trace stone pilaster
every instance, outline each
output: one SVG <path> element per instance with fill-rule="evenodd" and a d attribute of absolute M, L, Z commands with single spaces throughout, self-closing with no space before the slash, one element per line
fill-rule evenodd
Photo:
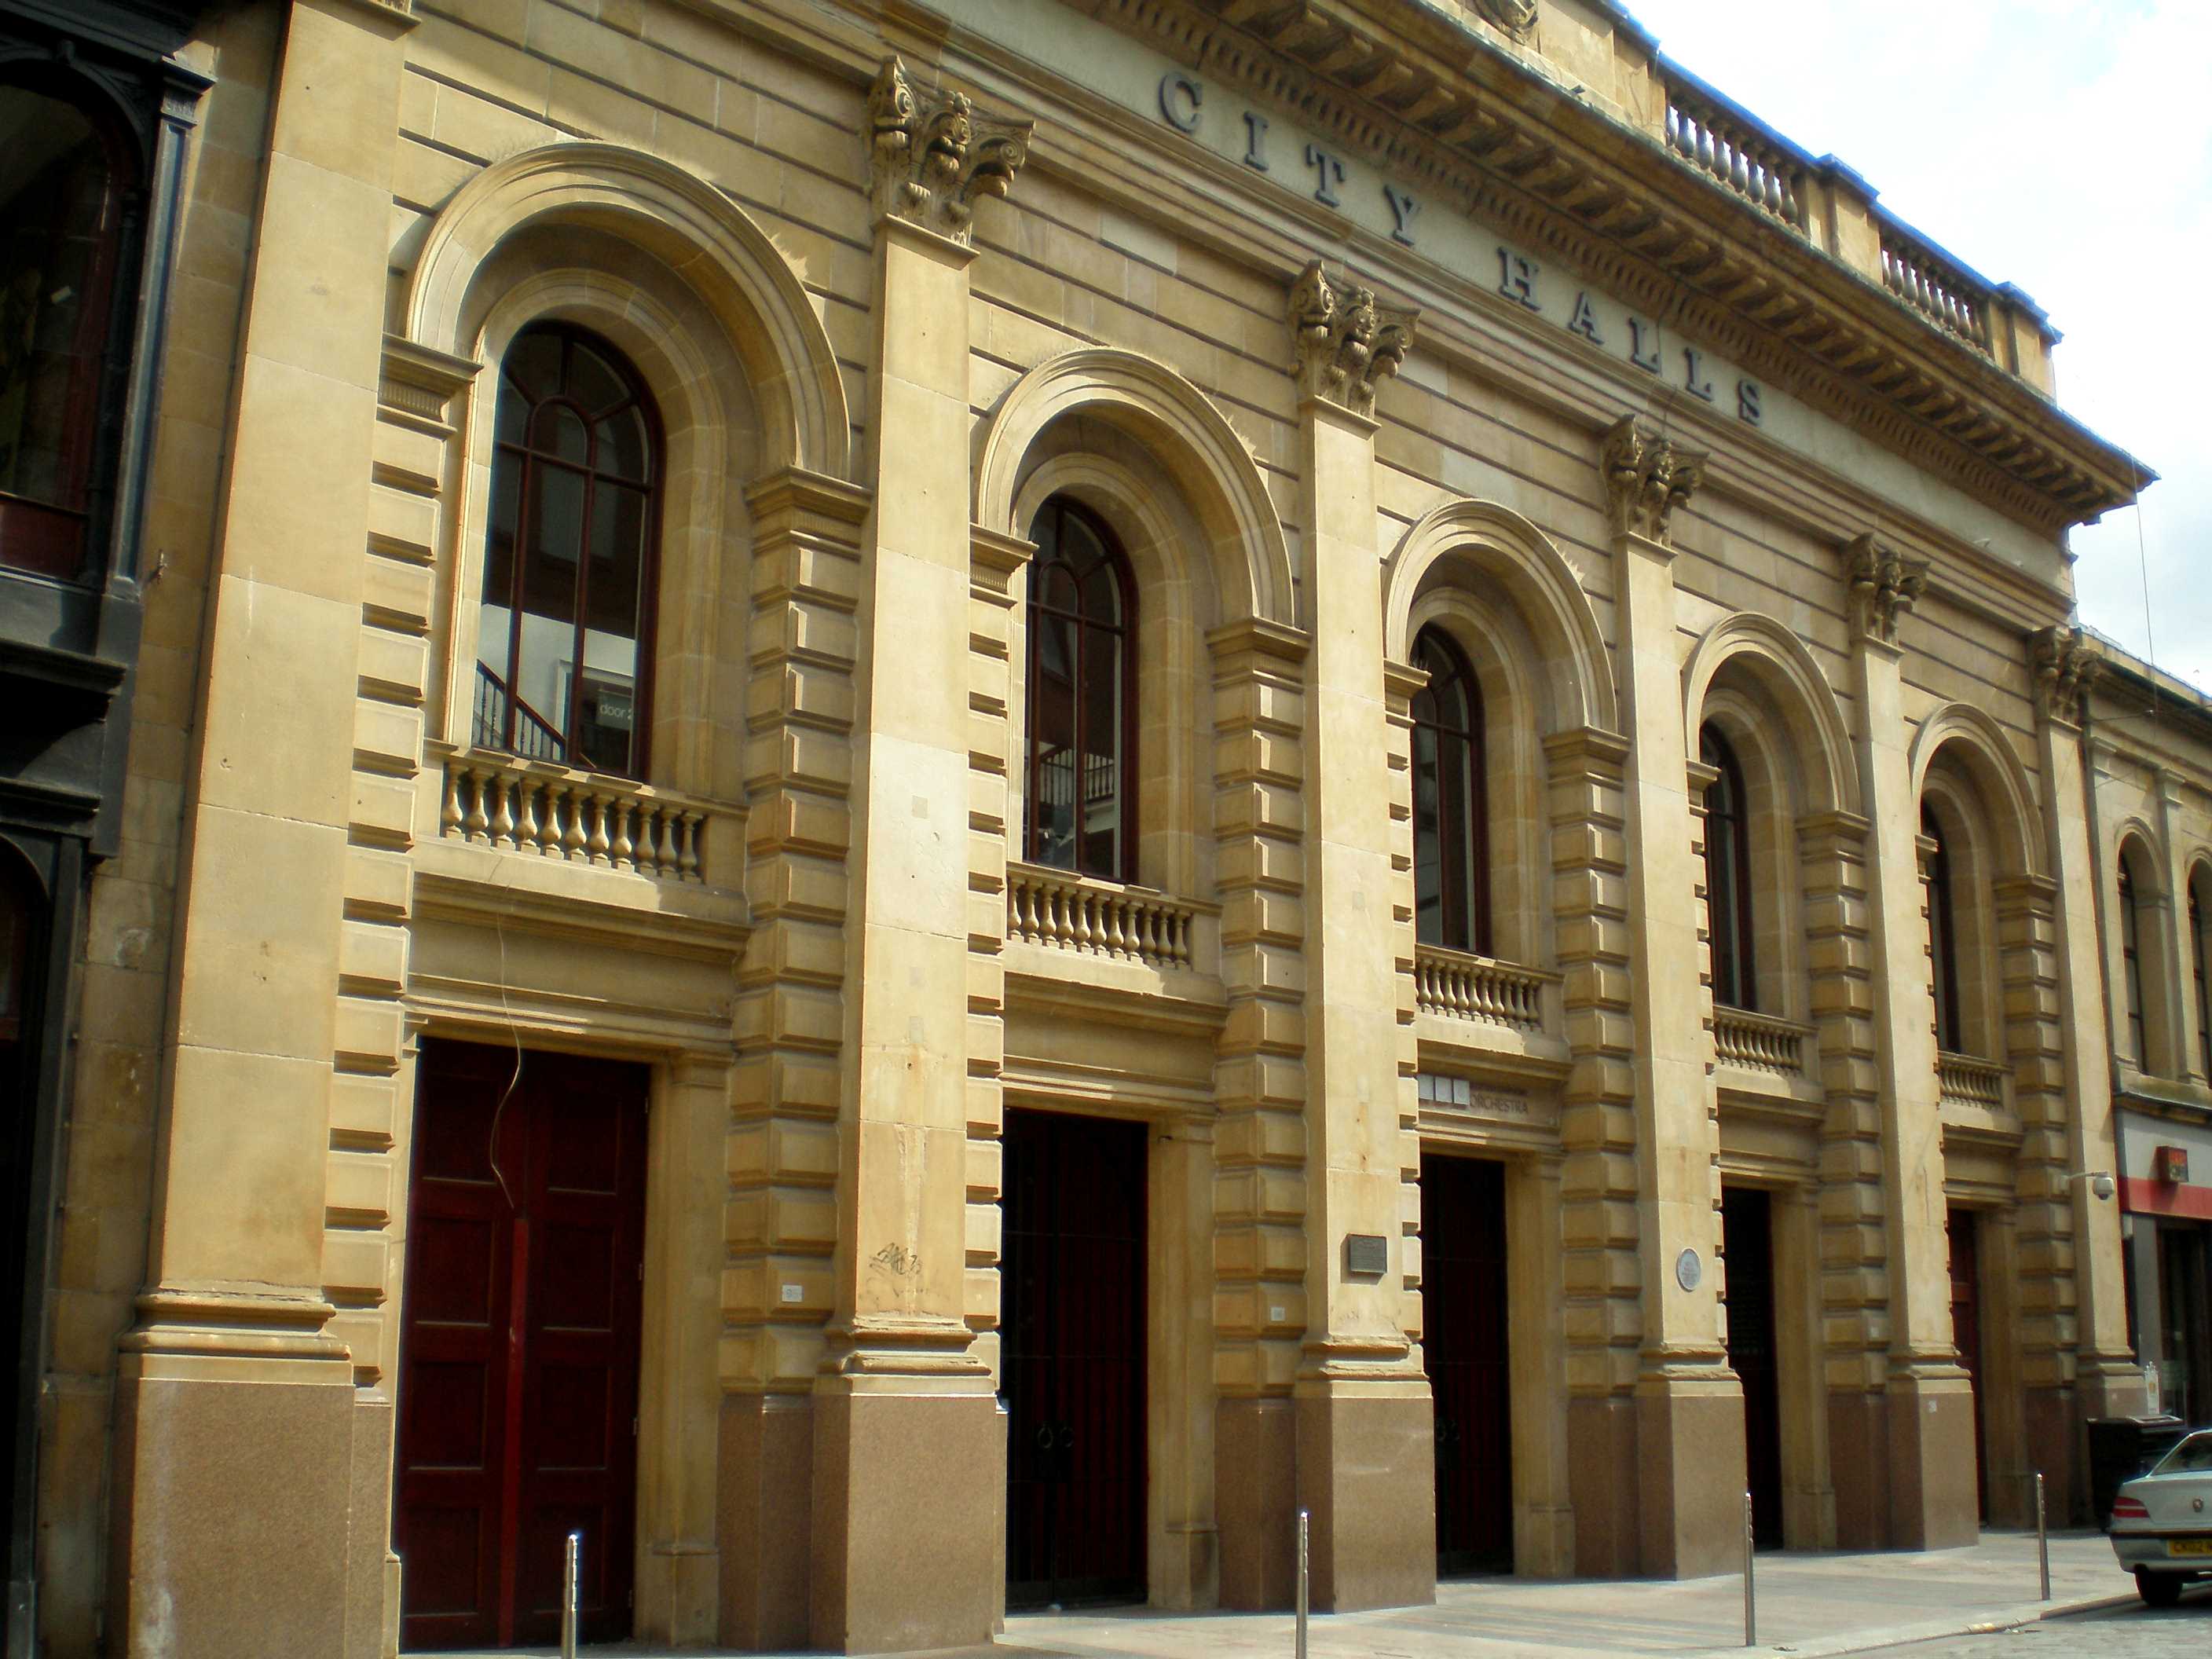
<path fill-rule="evenodd" d="M 969 239 L 974 201 L 1006 191 L 1023 155 L 1017 129 L 975 118 L 963 96 L 917 97 L 894 59 L 878 78 L 865 137 L 876 202 L 873 361 L 867 420 L 876 453 L 875 511 L 866 529 L 858 611 L 849 886 L 855 911 L 845 927 L 836 1232 L 829 1345 L 814 1386 L 811 1641 L 838 1651 L 940 1647 L 988 1643 L 998 1612 L 1003 1570 L 996 1528 L 916 1525 L 917 1516 L 995 1514 L 1005 1501 L 1005 1434 L 986 1354 L 976 1352 L 969 1323 L 969 1224 L 971 1181 L 970 1060 L 994 1056 L 995 1029 L 978 1030 L 970 1018 L 970 525 L 968 514 Z"/>
<path fill-rule="evenodd" d="M 1887 1394 L 1890 1543 L 1893 1547 L 1926 1549 L 1972 1542 L 1978 1528 L 1972 1389 L 1953 1347 L 1933 995 L 1928 969 L 1927 916 L 1919 849 L 1919 802 L 1913 790 L 1896 625 L 1917 591 L 1920 571 L 1868 538 L 1844 550 L 1859 607 L 1855 656 L 1862 728 L 1859 741 L 1863 802 L 1872 829 L 1868 844 L 1875 1022 L 1884 1062 L 1881 1079 L 1881 1143 L 1888 1197 L 1886 1239 L 1890 1335 Z"/>
<path fill-rule="evenodd" d="M 800 1645 L 807 1638 L 811 1393 L 834 1305 L 848 863 L 852 841 L 854 687 L 866 493 L 842 482 L 793 471 L 763 479 L 747 495 L 753 533 L 744 759 L 747 891 L 753 926 L 739 969 L 733 1026 L 742 1059 L 734 1073 L 728 1136 L 719 1448 L 717 1626 L 721 1641 L 746 1648 Z"/>
<path fill-rule="evenodd" d="M 2094 895 L 2109 873 L 2095 866 L 2088 816 L 2097 809 L 2087 781 L 2081 720 L 2086 691 L 2102 671 L 2101 656 L 2077 628 L 2052 628 L 2030 636 L 2029 659 L 2037 689 L 2039 763 L 2045 786 L 2044 820 L 2051 863 L 2050 883 L 2043 896 L 2051 962 L 2037 965 L 2051 979 L 2049 1016 L 2058 1026 L 2013 1038 L 2015 1053 L 2027 1037 L 2051 1091 L 2043 1115 L 2059 1188 L 2041 1194 L 2069 1218 L 2074 1249 L 2073 1397 L 2068 1412 L 2057 1399 L 2037 1399 L 2057 1378 L 2027 1360 L 2027 1433 L 2032 1444 L 2080 1445 L 2074 1419 L 2135 1413 L 2145 1403 L 2142 1382 L 2128 1341 L 2118 1202 L 2096 1198 L 2090 1176 L 2100 1170 L 2118 1175 L 2104 977 L 2104 950 Z M 2020 1231 L 2022 1261 L 2033 1258 L 2030 1216 L 2024 1210 Z M 2086 1495 L 2077 1483 L 2072 1507 L 2076 1513 Z"/>
<path fill-rule="evenodd" d="M 1634 1014 L 1630 988 L 1632 927 L 1629 910 L 1625 788 L 1627 744 L 1618 734 L 1581 727 L 1547 738 L 1555 939 L 1572 1066 L 1563 1089 L 1562 1159 L 1558 1176 L 1567 1400 L 1568 1486 L 1573 1517 L 1574 1571 L 1585 1577 L 1630 1576 L 1639 1571 L 1641 1547 L 1636 1483 L 1620 1474 L 1636 1467 L 1635 1384 L 1642 1334 L 1643 1269 L 1638 1211 Z"/>
<path fill-rule="evenodd" d="M 1641 1570 L 1649 1574 L 1685 1577 L 1719 1571 L 1739 1557 L 1744 1460 L 1741 1387 L 1724 1360 L 1719 1306 L 1717 1126 L 1712 1087 L 1697 860 L 1676 628 L 1671 516 L 1701 482 L 1703 461 L 1627 416 L 1605 434 L 1599 459 L 1612 515 L 1617 650 L 1630 747 L 1624 790 L 1628 909 L 1642 924 L 1631 933 L 1629 980 L 1638 1038 L 1633 1070 L 1638 1212 L 1645 1263 L 1636 1402 Z"/>
<path fill-rule="evenodd" d="M 1216 1057 L 1213 1206 L 1217 1504 L 1220 1605 L 1245 1610 L 1289 1606 L 1294 1592 L 1296 1435 L 1291 1397 L 1305 1316 L 1305 842 L 1306 635 L 1282 626 L 1251 620 L 1218 629 L 1207 639 L 1213 668 L 1216 866 L 1222 908 L 1222 974 L 1229 1006 Z"/>
<path fill-rule="evenodd" d="M 1303 397 L 1299 412 L 1300 514 L 1304 531 L 1303 591 L 1316 623 L 1309 679 L 1305 868 L 1308 902 L 1306 1340 L 1295 1388 L 1298 1499 L 1312 1514 L 1313 1601 L 1333 1611 L 1428 1601 L 1434 1594 L 1431 1415 L 1429 1389 L 1407 1331 L 1406 1170 L 1418 1166 L 1413 1078 L 1401 1068 L 1399 902 L 1404 872 L 1392 856 L 1407 830 L 1391 817 L 1393 787 L 1375 493 L 1373 386 L 1405 351 L 1411 319 L 1382 317 L 1364 289 L 1338 290 L 1314 265 L 1297 286 L 1290 311 Z M 1384 1253 L 1378 1272 L 1357 1265 L 1350 1253 L 1358 1240 L 1376 1240 Z"/>
<path fill-rule="evenodd" d="M 272 98 L 256 260 L 242 317 L 240 368 L 206 645 L 210 690 L 188 776 L 182 933 L 146 1292 L 118 1356 L 108 1640 L 118 1649 L 191 1655 L 377 1654 L 386 1634 L 392 1349 L 388 1319 L 395 1136 L 402 1133 L 405 880 L 374 855 L 406 844 L 421 729 L 422 637 L 369 577 L 377 532 L 423 518 L 440 477 L 371 483 L 370 469 L 437 449 L 440 437 L 385 421 L 383 319 L 404 10 L 328 0 L 299 0 L 289 10 Z M 346 64 L 344 96 L 330 94 L 325 67 Z M 260 1493 L 246 1525 L 237 1494 Z"/>
<path fill-rule="evenodd" d="M 1832 811 L 1800 821 L 1798 838 L 1818 1069 L 1826 1104 L 1820 1136 L 1820 1206 L 1822 1353 L 1837 1545 L 1845 1548 L 1878 1548 L 1887 1538 L 1888 1509 L 1886 1396 L 1888 1340 L 1886 1213 L 1882 1187 L 1881 1054 L 1875 1024 L 1866 848 L 1870 825 L 1856 815 Z"/>

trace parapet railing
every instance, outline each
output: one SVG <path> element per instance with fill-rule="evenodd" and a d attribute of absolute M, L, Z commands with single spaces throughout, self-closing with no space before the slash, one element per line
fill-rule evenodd
<path fill-rule="evenodd" d="M 2002 1064 L 1948 1051 L 1940 1051 L 1936 1059 L 1940 1099 L 1944 1102 L 2002 1109 L 2005 1105 L 2005 1067 Z"/>
<path fill-rule="evenodd" d="M 1989 310 L 1993 293 L 1990 284 L 1942 255 L 1935 247 L 1896 220 L 1883 218 L 1881 240 L 1883 283 L 1892 292 L 1939 325 L 1988 355 L 1991 349 Z"/>
<path fill-rule="evenodd" d="M 1543 1027 L 1544 990 L 1557 981 L 1556 975 L 1480 956 L 1436 946 L 1417 946 L 1415 969 L 1417 1008 L 1421 1012 L 1533 1030 Z"/>
<path fill-rule="evenodd" d="M 1803 232 L 1808 223 L 1806 179 L 1811 159 L 1702 81 L 1670 64 L 1663 70 L 1668 104 L 1664 130 L 1667 144 L 1692 166 L 1792 228 Z"/>
<path fill-rule="evenodd" d="M 1117 885 L 1042 866 L 1009 863 L 1006 881 L 1007 925 L 1009 939 L 1146 963 L 1164 969 L 1192 968 L 1197 907 L 1153 890 Z"/>
<path fill-rule="evenodd" d="M 702 884 L 708 880 L 706 824 L 712 813 L 704 804 L 639 782 L 506 754 L 467 749 L 446 757 L 439 833 L 466 842 L 679 882 Z"/>
<path fill-rule="evenodd" d="M 1714 1010 L 1713 1030 L 1717 1059 L 1722 1064 L 1796 1078 L 1806 1075 L 1809 1039 L 1814 1036 L 1812 1028 L 1772 1016 L 1717 1005 Z"/>

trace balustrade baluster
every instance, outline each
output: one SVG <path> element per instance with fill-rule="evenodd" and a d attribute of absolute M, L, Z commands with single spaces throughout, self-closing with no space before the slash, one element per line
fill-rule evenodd
<path fill-rule="evenodd" d="M 448 837 L 459 835 L 464 814 L 461 788 L 464 769 L 449 759 L 446 771 L 446 789 L 441 813 L 441 836 Z"/>
<path fill-rule="evenodd" d="M 520 780 L 518 789 L 518 821 L 516 835 L 519 846 L 531 852 L 541 855 L 544 852 L 537 800 L 543 787 L 539 780 L 526 776 Z"/>
<path fill-rule="evenodd" d="M 630 828 L 631 820 L 636 811 L 635 804 L 625 799 L 617 800 L 614 806 L 614 833 L 611 847 L 611 856 L 614 866 L 617 870 L 635 871 L 635 848 Z"/>
<path fill-rule="evenodd" d="M 683 832 L 680 846 L 679 872 L 682 880 L 703 883 L 706 878 L 706 859 L 704 844 L 705 818 L 702 812 L 687 811 L 679 814 Z"/>
<path fill-rule="evenodd" d="M 471 766 L 468 769 L 469 791 L 468 804 L 464 820 L 465 839 L 472 845 L 488 843 L 489 819 L 485 809 L 485 794 L 492 772 L 488 767 Z"/>
<path fill-rule="evenodd" d="M 495 793 L 495 806 L 491 815 L 490 833 L 493 846 L 507 850 L 517 850 L 518 843 L 515 834 L 516 820 L 512 801 L 514 786 L 511 778 L 503 773 L 494 774 L 492 783 Z"/>

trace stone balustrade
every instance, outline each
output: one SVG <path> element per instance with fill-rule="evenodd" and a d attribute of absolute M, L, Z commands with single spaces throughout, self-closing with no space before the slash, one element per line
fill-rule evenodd
<path fill-rule="evenodd" d="M 2006 1066 L 1999 1063 L 1944 1050 L 1937 1054 L 1937 1067 L 1940 1098 L 1942 1102 L 2000 1110 L 2006 1106 L 2005 1086 Z"/>
<path fill-rule="evenodd" d="M 446 757 L 440 835 L 467 842 L 679 882 L 703 884 L 708 879 L 705 827 L 711 812 L 702 804 L 639 782 L 505 754 L 469 749 Z"/>
<path fill-rule="evenodd" d="M 1948 259 L 1893 219 L 1882 222 L 1881 242 L 1883 283 L 1887 289 L 1933 322 L 1986 354 L 1991 349 L 1988 308 L 1992 296 L 1988 284 Z"/>
<path fill-rule="evenodd" d="M 1713 1029 L 1717 1060 L 1722 1064 L 1789 1077 L 1805 1076 L 1811 1028 L 1779 1018 L 1730 1007 L 1715 1006 Z"/>
<path fill-rule="evenodd" d="M 1695 168 L 1777 219 L 1802 232 L 1806 228 L 1806 159 L 1793 146 L 1700 82 L 1670 64 L 1665 81 L 1668 96 L 1665 136 L 1668 147 Z"/>
<path fill-rule="evenodd" d="M 1483 957 L 1425 945 L 1417 948 L 1415 969 L 1417 1006 L 1421 1012 L 1531 1030 L 1540 1030 L 1544 1024 L 1544 995 L 1547 987 L 1557 981 L 1555 975 Z"/>
<path fill-rule="evenodd" d="M 1008 864 L 1006 889 L 1008 939 L 1142 963 L 1162 969 L 1190 969 L 1194 964 L 1194 906 L 1153 890 L 1097 881 L 1058 870 L 1024 864 Z"/>

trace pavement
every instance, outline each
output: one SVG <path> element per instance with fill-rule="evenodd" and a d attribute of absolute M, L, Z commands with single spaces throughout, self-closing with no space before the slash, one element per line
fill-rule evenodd
<path fill-rule="evenodd" d="M 2051 1600 L 2041 1601 L 2034 1534 L 1986 1532 L 1972 1547 L 1920 1553 L 1762 1553 L 1755 1564 L 1757 1634 L 1761 1652 L 1815 1659 L 1995 1631 L 2135 1601 L 2133 1585 L 2100 1532 L 2076 1532 L 2051 1537 Z M 1498 1577 L 1443 1583 L 1433 1607 L 1312 1617 L 1309 1632 L 1309 1659 L 1511 1659 L 1541 1654 L 1552 1659 L 1632 1659 L 1745 1654 L 1742 1578 L 1731 1575 L 1692 1581 L 1539 1581 Z M 1012 1615 L 993 1646 L 939 1652 L 936 1659 L 1217 1659 L 1293 1654 L 1295 1622 L 1290 1614 L 1182 1613 L 1133 1608 Z M 704 1651 L 626 1643 L 584 1650 L 605 1659 L 699 1659 Z"/>

